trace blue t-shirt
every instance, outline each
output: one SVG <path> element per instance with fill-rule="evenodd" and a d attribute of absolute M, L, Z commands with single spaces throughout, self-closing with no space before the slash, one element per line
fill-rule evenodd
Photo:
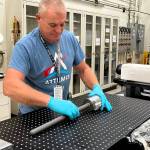
<path fill-rule="evenodd" d="M 67 97 L 69 90 L 69 85 L 71 76 L 72 66 L 76 66 L 76 65 L 80 64 L 80 62 L 84 60 L 84 55 L 82 50 L 77 40 L 71 32 L 64 30 L 61 36 L 60 41 L 60 68 L 61 66 L 60 73 L 60 77 L 57 76 L 57 74 L 54 68 L 55 68 L 50 58 L 46 49 L 41 41 L 39 34 L 39 28 L 35 28 L 32 32 L 28 34 L 19 41 L 16 44 L 13 50 L 13 51 L 9 65 L 10 68 L 13 68 L 21 72 L 25 75 L 25 82 L 33 88 L 53 96 L 54 92 L 54 88 L 58 82 L 58 78 L 60 82 L 63 87 L 63 99 L 67 99 Z M 23 105 L 25 104 L 20 104 L 20 109 L 21 113 L 25 113 L 30 112 L 37 108 L 38 107 Z M 56 61 L 58 55 L 57 52 L 56 48 L 56 44 L 47 44 L 50 49 L 51 54 L 52 54 Z"/>

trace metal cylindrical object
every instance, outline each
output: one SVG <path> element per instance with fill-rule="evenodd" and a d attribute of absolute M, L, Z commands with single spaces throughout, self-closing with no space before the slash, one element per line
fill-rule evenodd
<path fill-rule="evenodd" d="M 91 109 L 93 110 L 97 110 L 100 109 L 101 105 L 101 101 L 99 97 L 100 96 L 94 96 L 87 98 L 87 99 L 91 105 Z"/>
<path fill-rule="evenodd" d="M 31 130 L 30 133 L 32 135 L 34 135 L 42 131 L 43 131 L 48 128 L 65 120 L 66 119 L 68 118 L 65 116 L 60 116 L 56 118 L 38 127 Z M 85 104 L 79 107 L 79 111 L 82 111 L 86 109 L 87 108 L 91 107 L 91 109 L 96 110 L 98 110 L 100 108 L 101 104 L 101 102 L 98 96 L 95 96 L 87 98 L 88 103 Z"/>

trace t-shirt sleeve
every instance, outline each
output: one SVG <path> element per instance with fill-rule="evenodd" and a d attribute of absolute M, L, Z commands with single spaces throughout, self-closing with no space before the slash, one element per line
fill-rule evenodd
<path fill-rule="evenodd" d="M 73 35 L 73 42 L 75 51 L 73 52 L 75 52 L 75 56 L 73 64 L 75 66 L 79 64 L 84 60 L 85 56 L 81 47 L 76 37 Z"/>
<path fill-rule="evenodd" d="M 8 67 L 11 68 L 17 69 L 15 70 L 22 72 L 26 77 L 30 69 L 29 56 L 26 48 L 21 44 L 16 44 L 12 52 L 12 53 Z"/>

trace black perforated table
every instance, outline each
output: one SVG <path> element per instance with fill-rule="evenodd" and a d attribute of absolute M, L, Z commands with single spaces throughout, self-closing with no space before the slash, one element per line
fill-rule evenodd
<path fill-rule="evenodd" d="M 68 120 L 64 122 L 58 124 L 52 127 L 37 135 L 33 136 L 29 134 L 30 130 L 40 125 L 49 121 L 57 116 L 56 114 L 45 108 L 31 113 L 29 113 L 20 117 L 15 117 L 6 121 L 0 122 L 0 139 L 5 140 L 14 144 L 14 149 L 17 150 L 106 150 L 122 138 L 126 136 L 127 134 L 146 120 L 150 117 L 150 101 L 148 101 L 137 99 L 123 97 L 112 95 L 106 95 L 111 102 L 113 106 L 113 110 L 111 113 L 103 111 L 104 112 L 96 111 L 84 112 L 80 117 L 72 121 Z M 85 97 L 81 97 L 75 102 L 80 101 L 77 105 L 82 105 L 82 100 Z"/>

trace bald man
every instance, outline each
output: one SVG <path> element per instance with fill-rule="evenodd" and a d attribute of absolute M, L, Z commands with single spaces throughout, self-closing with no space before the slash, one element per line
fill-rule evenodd
<path fill-rule="evenodd" d="M 111 112 L 112 107 L 103 92 L 99 85 L 96 77 L 84 60 L 84 55 L 82 50 L 77 40 L 71 32 L 64 30 L 64 28 L 66 17 L 66 9 L 64 4 L 62 0 L 41 0 L 38 13 L 36 16 L 38 27 L 17 42 L 14 48 L 3 83 L 3 87 L 4 95 L 11 97 L 14 100 L 20 103 L 19 106 L 19 113 L 24 114 L 36 110 L 42 107 L 47 107 L 53 111 L 62 115 L 68 116 L 71 119 L 77 118 L 80 114 L 78 107 L 70 100 L 67 100 L 67 96 L 69 91 L 69 85 L 71 77 L 71 71 L 73 66 L 79 73 L 81 78 L 91 90 L 91 91 L 89 96 L 99 95 L 102 103 L 101 110 L 105 109 Z"/>

